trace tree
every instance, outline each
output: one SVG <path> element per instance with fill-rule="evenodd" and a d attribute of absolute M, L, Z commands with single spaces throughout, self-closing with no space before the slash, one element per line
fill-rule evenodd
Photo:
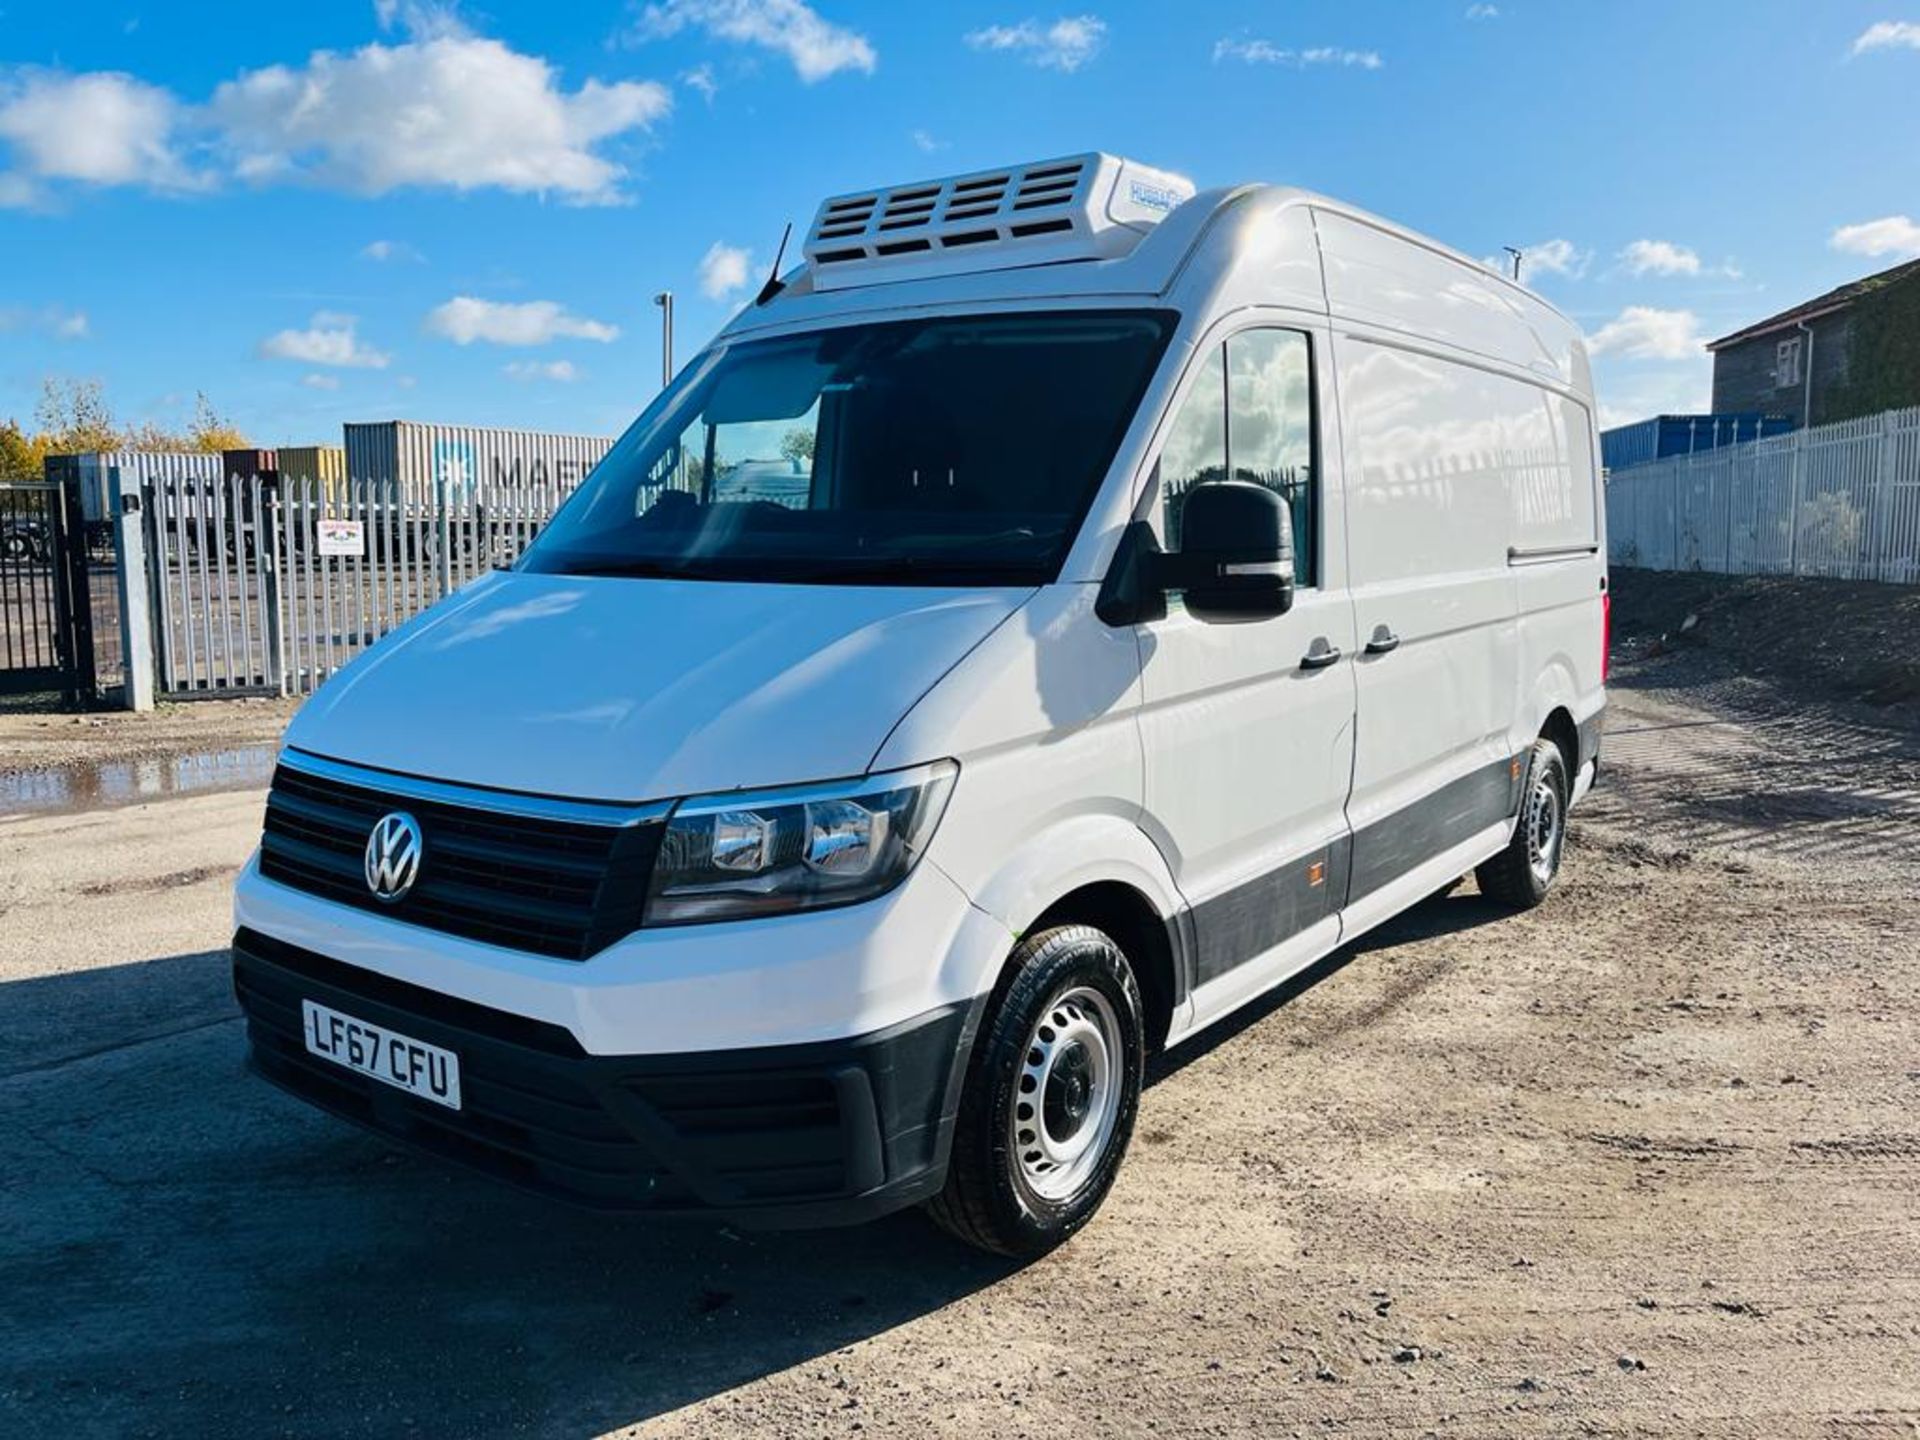
<path fill-rule="evenodd" d="M 100 380 L 50 376 L 43 381 L 42 396 L 34 411 L 38 432 L 28 443 L 39 447 L 40 454 L 79 453 L 124 449 L 212 453 L 252 447 L 249 438 L 231 420 L 221 415 L 204 392 L 197 392 L 193 417 L 184 434 L 149 419 L 125 426 L 116 421 Z"/>
<path fill-rule="evenodd" d="M 44 461 L 48 451 L 45 437 L 41 435 L 28 436 L 17 421 L 10 419 L 0 424 L 0 480 L 17 481 L 40 481 L 44 476 Z"/>
<path fill-rule="evenodd" d="M 49 376 L 44 379 L 41 398 L 34 412 L 40 435 L 50 453 L 76 453 L 117 449 L 123 436 L 115 422 L 100 380 Z"/>
<path fill-rule="evenodd" d="M 231 420 L 218 414 L 203 390 L 196 393 L 194 416 L 187 429 L 187 448 L 208 453 L 251 448 L 252 442 Z"/>
<path fill-rule="evenodd" d="M 795 427 L 785 432 L 780 441 L 779 448 L 781 456 L 797 465 L 802 461 L 811 462 L 815 455 L 816 435 L 812 429 L 804 427 Z"/>

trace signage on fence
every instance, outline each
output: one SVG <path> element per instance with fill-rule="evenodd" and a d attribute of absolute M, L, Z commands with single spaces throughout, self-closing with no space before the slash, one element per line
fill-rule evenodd
<path fill-rule="evenodd" d="M 365 554 L 364 533 L 364 522 L 359 520 L 320 519 L 316 521 L 318 553 L 322 556 L 359 557 Z"/>

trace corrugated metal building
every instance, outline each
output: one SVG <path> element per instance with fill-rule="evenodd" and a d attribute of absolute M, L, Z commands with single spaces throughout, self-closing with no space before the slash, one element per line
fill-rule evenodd
<path fill-rule="evenodd" d="M 1797 423 L 1788 415 L 1753 413 L 1663 415 L 1601 432 L 1602 464 L 1611 472 L 1635 465 L 1791 432 Z"/>
<path fill-rule="evenodd" d="M 443 495 L 455 505 L 478 495 L 526 492 L 567 493 L 576 487 L 613 446 L 612 438 L 400 421 L 344 425 L 346 469 L 351 479 L 417 497 Z"/>

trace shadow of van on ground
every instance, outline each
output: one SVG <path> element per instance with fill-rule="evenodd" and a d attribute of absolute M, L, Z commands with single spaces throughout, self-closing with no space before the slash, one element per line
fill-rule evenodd
<path fill-rule="evenodd" d="M 7 1156 L 0 1193 L 0 1435 L 212 1436 L 591 1435 L 651 1417 L 820 1356 L 933 1311 L 1006 1275 L 1013 1267 L 966 1250 L 911 1213 L 857 1230 L 764 1234 L 596 1217 L 408 1156 L 281 1095 L 243 1071 L 244 1030 L 226 994 L 224 951 L 0 984 L 0 1142 Z"/>
<path fill-rule="evenodd" d="M 1014 1265 L 965 1250 L 912 1212 L 851 1230 L 764 1234 L 593 1216 L 407 1155 L 284 1096 L 243 1071 L 244 1031 L 229 998 L 225 950 L 0 984 L 0 1296 L 0 1435 L 197 1436 L 592 1435 L 661 1415 L 926 1316 L 1013 1273 Z M 1325 961 L 1150 1070 L 1155 1083 L 1217 1049 L 1358 955 L 1497 918 L 1501 911 L 1471 895 L 1429 902 Z"/>
<path fill-rule="evenodd" d="M 1176 1049 L 1148 1062 L 1147 1085 L 1160 1083 L 1227 1044 L 1362 956 L 1387 952 L 1418 941 L 1476 928 L 1510 917 L 1514 912 L 1473 892 L 1457 893 L 1451 886 L 1337 950 Z M 1417 987 L 1439 977 L 1436 972 L 1425 976 L 1415 976 L 1389 987 L 1383 1000 L 1384 1008 L 1395 1008 L 1409 1000 Z M 1362 1022 L 1357 1015 L 1342 1023 L 1343 1030 Z"/>

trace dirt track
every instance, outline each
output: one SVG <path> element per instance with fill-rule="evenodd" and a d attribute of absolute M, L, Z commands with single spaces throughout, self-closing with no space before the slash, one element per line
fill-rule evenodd
<path fill-rule="evenodd" d="M 1060 1254 L 1017 1272 L 959 1250 L 910 1214 L 859 1232 L 750 1237 L 591 1220 L 405 1158 L 246 1079 L 223 971 L 227 876 L 252 844 L 258 792 L 190 796 L 125 809 L 0 821 L 0 1435 L 590 1435 L 639 1425 L 648 1435 L 1661 1435 L 1913 1437 L 1920 1420 L 1920 740 L 1732 682 L 1698 654 L 1637 662 L 1614 693 L 1605 784 L 1580 816 L 1564 886 L 1542 911 L 1511 918 L 1462 889 L 1403 918 L 1231 1028 L 1159 1067 L 1129 1164 L 1100 1222 Z"/>

